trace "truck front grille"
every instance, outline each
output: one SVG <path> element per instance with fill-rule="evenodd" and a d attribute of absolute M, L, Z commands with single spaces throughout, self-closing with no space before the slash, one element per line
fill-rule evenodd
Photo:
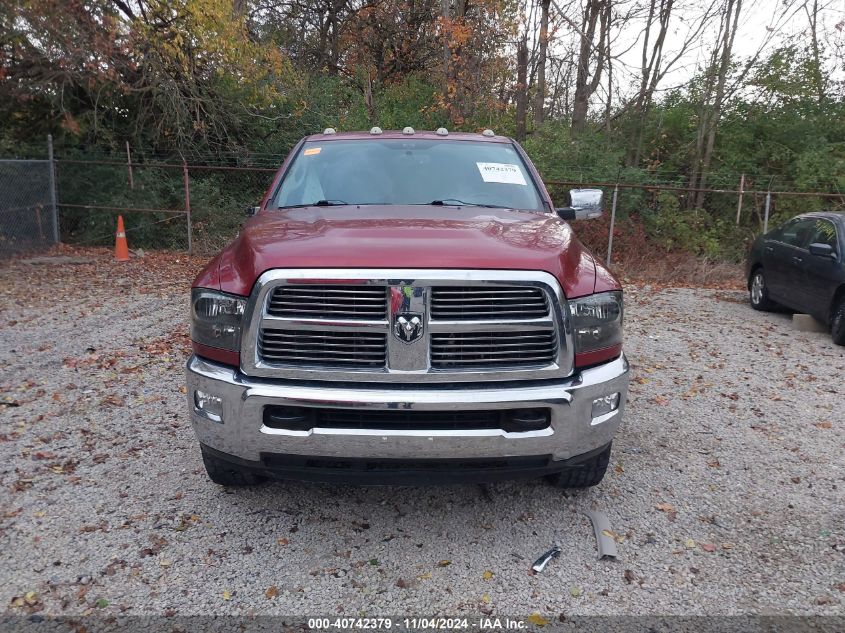
<path fill-rule="evenodd" d="M 265 362 L 299 365 L 356 368 L 384 367 L 386 355 L 386 335 L 382 333 L 293 330 L 262 330 L 259 339 L 259 354 Z"/>
<path fill-rule="evenodd" d="M 258 280 L 242 339 L 241 367 L 246 375 L 299 380 L 394 383 L 434 383 L 548 379 L 571 375 L 574 355 L 569 334 L 564 328 L 568 313 L 556 280 L 549 273 L 526 271 L 436 270 L 393 269 L 389 270 L 270 270 Z"/>
<path fill-rule="evenodd" d="M 521 332 L 498 331 L 486 332 L 446 333 L 433 334 L 431 340 L 431 366 L 438 369 L 458 369 L 481 368 L 497 366 L 544 366 L 553 362 L 557 354 L 557 343 L 554 329 Z"/>
<path fill-rule="evenodd" d="M 385 318 L 387 310 L 387 295 L 385 286 L 343 285 L 310 285 L 276 287 L 266 308 L 269 315 L 292 318 L 330 318 L 360 320 Z"/>
<path fill-rule="evenodd" d="M 526 286 L 492 286 L 488 287 L 468 286 L 436 286 L 431 288 L 431 315 L 432 319 L 457 320 L 519 319 L 530 319 L 548 316 L 549 310 L 546 294 L 541 288 Z"/>

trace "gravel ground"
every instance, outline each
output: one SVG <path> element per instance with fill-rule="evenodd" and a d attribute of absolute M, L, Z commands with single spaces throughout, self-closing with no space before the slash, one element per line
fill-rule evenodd
<path fill-rule="evenodd" d="M 635 371 L 627 417 L 614 446 L 611 468 L 599 488 L 570 495 L 539 482 L 419 488 L 374 488 L 278 482 L 251 489 L 226 490 L 207 481 L 183 400 L 183 365 L 187 350 L 187 287 L 200 262 L 155 253 L 121 267 L 104 254 L 87 253 L 87 263 L 0 264 L 0 601 L 10 613 L 247 614 L 539 614 L 551 619 L 563 614 L 843 614 L 845 602 L 845 420 L 842 413 L 845 349 L 834 346 L 828 335 L 793 333 L 788 315 L 754 313 L 738 290 L 628 288 L 626 348 Z M 605 510 L 619 539 L 617 561 L 598 561 L 590 522 L 581 512 L 592 507 Z M 529 574 L 530 563 L 557 541 L 564 551 L 541 575 Z"/>

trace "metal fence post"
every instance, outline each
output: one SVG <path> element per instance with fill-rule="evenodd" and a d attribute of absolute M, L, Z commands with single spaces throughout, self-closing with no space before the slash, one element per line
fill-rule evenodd
<path fill-rule="evenodd" d="M 52 222 L 53 242 L 58 244 L 59 240 L 58 209 L 55 170 L 55 165 L 52 134 L 48 134 L 47 138 L 48 150 L 50 199 L 52 210 Z"/>
<path fill-rule="evenodd" d="M 128 172 L 128 177 L 130 189 L 134 189 L 133 171 L 132 166 L 130 150 L 130 146 L 128 140 L 127 140 L 125 145 L 126 147 L 127 162 Z"/>
<path fill-rule="evenodd" d="M 770 212 L 771 198 L 771 191 L 767 191 L 765 201 L 764 218 L 764 222 L 763 233 L 768 233 L 768 224 Z"/>
<path fill-rule="evenodd" d="M 608 240 L 608 245 L 606 263 L 608 267 L 611 265 L 611 261 L 615 220 L 619 187 L 617 182 L 614 188 L 611 212 L 611 217 Z"/>
<path fill-rule="evenodd" d="M 739 187 L 738 205 L 737 208 L 736 223 L 737 227 L 740 223 L 740 219 L 742 207 L 745 180 L 745 176 L 744 172 L 741 176 Z"/>
<path fill-rule="evenodd" d="M 189 174 L 186 162 L 183 159 L 183 175 L 185 199 L 185 208 L 187 224 L 188 254 L 192 254 L 193 250 L 192 246 L 192 227 L 191 214 L 190 195 Z"/>

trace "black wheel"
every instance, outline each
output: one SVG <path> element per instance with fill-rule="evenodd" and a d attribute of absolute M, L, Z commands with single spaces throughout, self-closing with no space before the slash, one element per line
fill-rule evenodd
<path fill-rule="evenodd" d="M 777 304 L 769 299 L 768 290 L 763 269 L 759 267 L 752 272 L 749 284 L 749 293 L 751 306 L 756 310 L 763 311 L 770 311 L 776 308 Z"/>
<path fill-rule="evenodd" d="M 219 458 L 202 448 L 202 458 L 208 476 L 212 482 L 224 486 L 249 486 L 259 484 L 266 479 L 249 471 L 240 469 L 235 465 Z"/>
<path fill-rule="evenodd" d="M 831 332 L 834 343 L 841 345 L 845 345 L 845 295 L 839 298 L 838 303 L 833 312 L 831 322 Z"/>
<path fill-rule="evenodd" d="M 612 445 L 608 445 L 606 449 L 587 460 L 577 465 L 550 476 L 546 479 L 556 487 L 568 489 L 586 488 L 598 485 L 602 480 L 606 472 L 609 462 Z"/>

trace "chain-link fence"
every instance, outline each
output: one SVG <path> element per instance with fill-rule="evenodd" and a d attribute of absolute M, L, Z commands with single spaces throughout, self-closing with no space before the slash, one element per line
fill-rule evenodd
<path fill-rule="evenodd" d="M 0 258 L 21 253 L 42 251 L 58 241 L 57 211 L 53 193 L 51 165 L 50 160 L 0 160 Z"/>
<path fill-rule="evenodd" d="M 113 160 L 59 159 L 57 163 L 61 238 L 63 242 L 81 245 L 107 245 L 113 241 L 116 214 L 123 215 L 130 248 L 183 250 L 208 254 L 218 251 L 235 236 L 245 220 L 245 208 L 259 204 L 277 168 L 230 165 L 193 165 L 153 161 L 119 163 Z"/>
<path fill-rule="evenodd" d="M 0 256 L 43 248 L 59 240 L 68 244 L 106 246 L 113 244 L 117 215 L 123 214 L 130 248 L 183 250 L 207 254 L 216 252 L 235 236 L 245 220 L 244 208 L 258 204 L 285 154 L 240 153 L 229 156 L 178 156 L 136 152 L 94 154 L 82 148 L 65 150 L 54 161 L 48 140 L 48 160 L 0 161 Z M 706 190 L 685 186 L 683 174 L 656 174 L 639 182 L 636 174 L 588 173 L 573 181 L 545 179 L 555 204 L 564 206 L 568 188 L 599 187 L 605 191 L 605 217 L 598 221 L 577 223 L 578 237 L 606 262 L 628 263 L 657 246 L 666 251 L 680 251 L 716 261 L 741 261 L 754 236 L 794 215 L 811 210 L 845 208 L 845 196 L 835 187 L 820 191 L 802 191 L 794 186 L 776 187 L 775 177 L 751 178 L 737 176 L 735 185 L 727 175 Z"/>

